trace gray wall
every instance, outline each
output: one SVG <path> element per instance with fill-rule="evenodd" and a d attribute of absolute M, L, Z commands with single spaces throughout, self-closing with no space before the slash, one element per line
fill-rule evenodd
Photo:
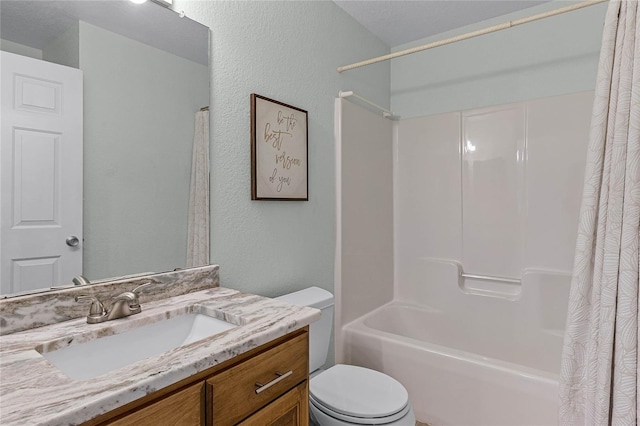
<path fill-rule="evenodd" d="M 144 271 L 163 271 L 185 266 L 188 204 L 195 111 L 208 104 L 209 71 L 206 67 L 80 21 L 80 67 L 84 73 L 84 273 L 90 280 Z"/>
<path fill-rule="evenodd" d="M 48 42 L 43 49 L 43 60 L 75 68 L 79 68 L 79 29 L 80 23 L 76 20 L 65 32 L 55 39 Z"/>
<path fill-rule="evenodd" d="M 36 59 L 42 59 L 43 54 L 42 50 L 33 48 L 28 46 L 7 40 L 3 39 L 0 39 L 0 50 L 29 57 Z"/>
<path fill-rule="evenodd" d="M 335 232 L 334 100 L 339 90 L 352 90 L 382 105 L 389 104 L 389 63 L 341 75 L 336 72 L 336 67 L 367 57 L 388 53 L 388 48 L 331 1 L 236 1 L 230 2 L 177 0 L 175 10 L 185 10 L 187 16 L 209 26 L 212 32 L 211 59 L 212 63 L 211 202 L 211 262 L 220 264 L 221 285 L 268 296 L 272 296 L 314 285 L 333 291 Z M 250 95 L 254 92 L 309 111 L 309 202 L 251 201 L 250 180 Z"/>
<path fill-rule="evenodd" d="M 607 4 L 605 3 L 505 30 L 407 56 L 393 60 L 391 68 L 391 104 L 393 112 L 406 118 L 514 102 L 590 90 L 594 90 L 604 20 Z M 568 5 L 567 1 L 555 1 L 546 4 L 394 48 L 395 51 L 428 43 L 500 23 Z"/>
<path fill-rule="evenodd" d="M 75 68 L 79 68 L 79 24 L 77 21 L 70 26 L 68 30 L 55 39 L 50 41 L 42 50 L 38 49 L 8 40 L 0 39 L 0 50 L 1 50 L 25 56 Z"/>

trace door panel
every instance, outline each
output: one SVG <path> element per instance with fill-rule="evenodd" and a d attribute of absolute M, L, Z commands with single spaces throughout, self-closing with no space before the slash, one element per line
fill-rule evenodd
<path fill-rule="evenodd" d="M 13 198 L 13 226 L 19 226 L 26 227 L 36 225 L 59 225 L 56 201 L 56 194 L 60 192 L 59 183 L 56 172 L 59 167 L 60 134 L 46 133 L 37 130 L 25 129 L 14 129 L 13 136 Z"/>
<path fill-rule="evenodd" d="M 80 70 L 0 51 L 1 57 L 0 205 L 0 293 L 5 294 L 70 283 L 73 277 L 82 273 L 82 74 Z M 73 235 L 79 237 L 80 243 L 74 247 L 66 245 L 66 238 Z"/>
<path fill-rule="evenodd" d="M 33 77 L 34 76 L 15 75 L 15 109 L 29 112 L 54 114 L 58 116 L 62 115 L 61 106 L 61 99 L 62 85 L 59 83 Z M 47 65 L 57 66 L 54 64 L 46 63 Z"/>

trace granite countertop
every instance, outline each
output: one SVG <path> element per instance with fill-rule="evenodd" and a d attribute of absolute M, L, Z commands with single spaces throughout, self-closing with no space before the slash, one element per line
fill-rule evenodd
<path fill-rule="evenodd" d="M 0 336 L 0 421 L 3 425 L 58 425 L 79 424 L 209 368 L 320 319 L 320 310 L 297 306 L 275 300 L 219 287 L 142 304 L 142 313 L 125 318 L 98 324 L 87 324 L 85 317 Z M 239 325 L 232 329 L 186 346 L 174 349 L 85 381 L 71 380 L 45 359 L 38 351 L 48 351 L 101 336 L 116 334 L 146 324 L 192 312 L 206 314 Z"/>

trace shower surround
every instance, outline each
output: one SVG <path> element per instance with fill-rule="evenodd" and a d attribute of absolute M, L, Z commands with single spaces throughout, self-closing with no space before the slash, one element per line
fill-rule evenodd
<path fill-rule="evenodd" d="M 499 425 L 556 424 L 559 368 L 593 98 L 591 91 L 506 105 L 409 119 L 393 123 L 342 100 L 337 106 L 338 232 L 336 258 L 336 360 L 380 370 L 398 379 L 408 389 L 418 420 L 432 424 Z M 386 188 L 381 165 L 386 154 L 393 167 L 393 188 Z M 370 198 L 378 208 L 355 211 L 353 197 Z M 389 128 L 394 137 L 376 136 L 368 135 L 377 126 Z M 379 248 L 392 244 L 393 258 L 383 260 Z M 365 308 L 357 299 L 365 294 Z M 361 155 L 354 165 L 354 152 Z M 391 198 L 393 207 L 384 205 Z"/>

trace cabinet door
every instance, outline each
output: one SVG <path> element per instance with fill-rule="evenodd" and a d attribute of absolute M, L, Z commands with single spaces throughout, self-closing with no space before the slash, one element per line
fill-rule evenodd
<path fill-rule="evenodd" d="M 248 418 L 239 424 L 239 426 L 309 426 L 308 398 L 308 381 L 305 381 Z"/>
<path fill-rule="evenodd" d="M 204 382 L 200 382 L 173 394 L 112 422 L 107 423 L 110 425 L 125 426 L 154 426 L 161 425 L 184 426 L 199 426 L 204 424 Z"/>

